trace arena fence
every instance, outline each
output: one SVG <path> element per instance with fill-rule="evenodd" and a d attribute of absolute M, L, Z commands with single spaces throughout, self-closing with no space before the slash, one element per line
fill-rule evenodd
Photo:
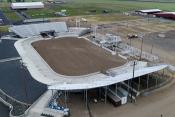
<path fill-rule="evenodd" d="M 130 56 L 136 57 L 141 56 L 141 58 L 147 60 L 151 62 L 156 62 L 160 61 L 159 57 L 150 53 L 142 51 L 142 53 L 140 49 L 133 47 L 124 43 L 120 43 L 119 45 L 118 43 L 118 47 L 126 52 L 128 52 L 126 53 Z"/>

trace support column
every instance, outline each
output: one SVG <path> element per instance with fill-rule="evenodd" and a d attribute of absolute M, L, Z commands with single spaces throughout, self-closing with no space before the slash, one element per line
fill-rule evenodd
<path fill-rule="evenodd" d="M 118 85 L 116 83 L 115 91 L 117 94 Z"/>
<path fill-rule="evenodd" d="M 138 87 L 138 91 L 140 91 L 140 76 L 139 78 Z"/>
<path fill-rule="evenodd" d="M 65 106 L 67 109 L 67 91 L 64 91 L 65 95 Z"/>
<path fill-rule="evenodd" d="M 67 102 L 68 104 L 70 97 L 69 99 L 70 94 L 69 96 L 69 91 L 67 91 Z"/>
<path fill-rule="evenodd" d="M 130 91 L 129 93 L 130 89 L 129 91 L 130 87 L 129 89 L 130 85 L 130 80 L 128 80 L 128 89 L 127 87 L 128 95 L 129 95 Z"/>
<path fill-rule="evenodd" d="M 86 104 L 86 108 L 88 108 L 88 93 L 86 88 L 85 93 L 85 98 Z"/>
<path fill-rule="evenodd" d="M 85 92 L 87 91 L 83 90 L 83 96 L 85 103 L 86 101 L 86 93 Z"/>
<path fill-rule="evenodd" d="M 99 90 L 98 94 L 99 92 L 98 96 L 100 97 L 97 98 L 101 99 L 101 88 L 97 89 Z"/>
<path fill-rule="evenodd" d="M 147 90 L 149 87 L 149 73 L 147 76 Z"/>
<path fill-rule="evenodd" d="M 156 74 L 156 88 L 158 84 L 158 76 Z"/>
<path fill-rule="evenodd" d="M 107 85 L 105 88 L 105 105 L 107 101 Z"/>

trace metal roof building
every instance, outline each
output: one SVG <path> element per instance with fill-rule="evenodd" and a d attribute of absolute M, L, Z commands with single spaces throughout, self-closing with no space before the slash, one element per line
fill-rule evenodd
<path fill-rule="evenodd" d="M 163 18 L 175 20 L 175 12 L 163 12 L 159 13 L 155 13 L 154 15 L 157 17 L 162 17 Z"/>
<path fill-rule="evenodd" d="M 150 14 L 162 12 L 162 10 L 158 9 L 147 9 L 143 10 L 137 10 L 136 12 L 147 14 Z"/>
<path fill-rule="evenodd" d="M 11 3 L 11 8 L 15 10 L 20 9 L 33 9 L 44 8 L 44 4 L 41 2 L 18 2 L 16 3 Z"/>

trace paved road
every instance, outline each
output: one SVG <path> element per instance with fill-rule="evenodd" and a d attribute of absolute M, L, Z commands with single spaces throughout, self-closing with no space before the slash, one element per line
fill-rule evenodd
<path fill-rule="evenodd" d="M 4 59 L 14 57 L 19 57 L 19 55 L 14 46 L 15 41 L 11 40 L 2 40 L 0 44 L 0 59 Z"/>
<path fill-rule="evenodd" d="M 4 104 L 0 103 L 0 117 L 9 117 L 9 111 L 8 106 L 7 108 Z"/>
<path fill-rule="evenodd" d="M 28 103 L 32 103 L 46 91 L 46 85 L 40 83 L 33 79 L 30 74 L 25 68 L 26 67 L 22 67 L 19 60 L 15 60 L 15 61 L 6 62 L 2 63 L 0 63 L 0 75 L 1 73 L 0 82 L 0 89 L 1 89 L 6 93 L 16 99 L 20 101 Z"/>
<path fill-rule="evenodd" d="M 46 89 L 46 85 L 40 83 L 33 79 L 30 74 L 26 69 L 21 67 L 21 64 L 19 60 L 14 60 L 17 59 L 18 59 L 19 56 L 14 46 L 14 42 L 16 41 L 6 40 L 2 40 L 2 42 L 0 44 L 0 60 L 4 61 L 5 60 L 11 60 L 6 58 L 16 58 L 12 61 L 4 62 L 0 62 L 0 89 L 1 89 L 8 94 L 18 100 L 21 101 L 25 102 L 30 103 L 34 102 Z M 25 93 L 26 91 L 27 93 L 27 94 Z"/>

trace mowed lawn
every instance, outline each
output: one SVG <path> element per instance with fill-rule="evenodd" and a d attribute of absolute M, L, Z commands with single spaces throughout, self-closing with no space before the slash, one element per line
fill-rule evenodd
<path fill-rule="evenodd" d="M 101 11 L 106 10 L 107 10 L 111 13 L 121 13 L 135 10 L 153 8 L 157 8 L 168 11 L 175 11 L 175 3 L 163 3 L 143 2 L 127 1 L 109 0 L 72 0 L 72 1 L 65 4 L 49 6 L 44 9 L 34 10 L 28 10 L 27 12 L 32 18 L 45 17 L 55 17 L 54 13 L 57 12 L 58 12 L 62 9 L 66 9 L 67 11 L 67 15 L 69 16 L 88 15 L 102 14 L 103 12 Z M 93 10 L 96 10 L 96 12 L 89 12 Z"/>
<path fill-rule="evenodd" d="M 5 14 L 7 18 L 15 21 L 20 19 L 15 13 L 15 11 L 12 11 L 10 8 L 10 4 L 6 3 L 0 3 L 0 10 Z"/>
<path fill-rule="evenodd" d="M 10 27 L 6 26 L 0 26 L 0 32 L 8 32 L 8 28 Z"/>
<path fill-rule="evenodd" d="M 63 9 L 67 10 L 67 15 L 70 16 L 89 15 L 103 14 L 103 10 L 107 10 L 111 13 L 121 13 L 136 10 L 141 9 L 158 8 L 167 11 L 175 11 L 175 3 L 169 3 L 153 2 L 143 2 L 124 0 L 64 0 L 69 2 L 65 3 L 67 4 L 47 5 L 44 9 L 30 10 L 26 11 L 28 15 L 32 18 L 39 18 L 54 17 L 58 17 L 56 16 L 55 16 L 55 12 L 58 12 L 62 10 Z M 13 20 L 17 20 L 18 18 L 14 12 L 9 9 L 9 5 L 5 4 L 7 5 L 0 5 L 1 8 L 7 16 L 8 17 Z M 97 12 L 91 12 L 95 10 Z M 163 1 L 167 1 L 165 0 L 160 0 Z M 26 0 L 29 1 L 31 0 Z M 174 0 L 170 0 L 172 1 Z M 175 2 L 175 0 L 173 1 Z"/>

